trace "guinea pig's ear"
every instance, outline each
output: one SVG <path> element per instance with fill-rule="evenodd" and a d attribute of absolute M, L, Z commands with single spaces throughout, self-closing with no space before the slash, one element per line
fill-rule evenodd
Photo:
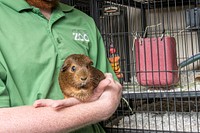
<path fill-rule="evenodd" d="M 62 72 L 66 71 L 69 66 L 69 65 L 64 63 L 62 67 L 61 68 L 61 72 Z"/>
<path fill-rule="evenodd" d="M 85 60 L 88 64 L 89 65 L 93 65 L 93 61 L 88 57 L 86 57 Z"/>
<path fill-rule="evenodd" d="M 93 61 L 91 59 L 89 64 L 92 65 L 93 65 Z"/>

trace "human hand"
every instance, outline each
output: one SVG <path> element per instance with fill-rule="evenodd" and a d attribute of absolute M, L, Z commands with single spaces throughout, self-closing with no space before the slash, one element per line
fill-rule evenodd
<path fill-rule="evenodd" d="M 78 99 L 72 97 L 70 98 L 60 100 L 44 99 L 37 100 L 33 105 L 33 106 L 37 108 L 38 107 L 53 107 L 55 109 L 60 109 L 62 108 L 71 106 L 81 103 Z M 105 73 L 105 79 L 101 81 L 97 87 L 96 89 L 95 87 L 94 93 L 90 99 L 87 101 L 90 102 L 97 100 L 108 86 L 113 82 L 114 82 L 113 77 L 112 79 L 112 74 L 107 73 L 106 75 Z"/>
<path fill-rule="evenodd" d="M 80 103 L 81 102 L 77 99 L 72 97 L 71 98 L 59 100 L 45 99 L 36 100 L 33 105 L 35 108 L 42 107 L 51 107 L 55 109 L 56 110 L 66 107 L 72 106 Z"/>

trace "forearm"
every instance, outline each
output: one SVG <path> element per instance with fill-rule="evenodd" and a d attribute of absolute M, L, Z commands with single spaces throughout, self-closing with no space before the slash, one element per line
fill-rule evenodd
<path fill-rule="evenodd" d="M 18 132 L 24 132 L 22 131 L 31 132 L 49 132 L 47 133 L 54 132 L 69 131 L 69 130 L 93 123 L 99 122 L 105 118 L 103 114 L 99 112 L 103 109 L 99 109 L 99 107 L 98 103 L 92 102 L 91 103 L 81 104 L 80 104 L 57 111 L 52 108 L 48 107 L 35 108 L 31 106 L 27 106 L 10 108 L 4 108 L 0 109 L 0 124 L 1 126 L 0 131 L 4 130 L 7 132 L 11 131 Z"/>
<path fill-rule="evenodd" d="M 108 118 L 113 114 L 117 107 L 120 101 L 122 90 L 122 86 L 117 82 L 112 79 L 112 75 L 106 73 L 106 79 L 100 82 L 100 83 L 94 92 L 93 97 L 93 101 L 86 103 L 79 103 L 76 99 L 72 98 L 60 100 L 54 100 L 42 99 L 35 102 L 33 106 L 25 106 L 9 108 L 0 108 L 0 131 L 3 132 L 41 132 L 39 133 L 45 132 L 49 133 L 53 132 L 53 133 L 65 131 L 70 131 L 81 127 L 87 125 L 98 122 L 104 120 Z M 61 105 L 62 109 L 60 110 L 55 110 L 55 105 Z"/>

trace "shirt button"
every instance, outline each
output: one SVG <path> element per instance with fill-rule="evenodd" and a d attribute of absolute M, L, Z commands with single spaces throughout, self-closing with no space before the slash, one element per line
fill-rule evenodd
<path fill-rule="evenodd" d="M 61 43 L 61 39 L 59 38 L 57 38 L 57 42 L 60 43 Z"/>

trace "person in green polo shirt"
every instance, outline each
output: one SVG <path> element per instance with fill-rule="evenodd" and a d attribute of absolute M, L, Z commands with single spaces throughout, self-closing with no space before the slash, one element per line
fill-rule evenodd
<path fill-rule="evenodd" d="M 104 132 L 101 126 L 97 123 L 108 118 L 113 114 L 117 107 L 121 97 L 122 87 L 118 82 L 106 57 L 103 41 L 93 19 L 75 8 L 61 3 L 56 0 L 0 0 L 0 126 L 0 132 L 63 132 L 100 133 Z M 66 57 L 74 53 L 79 54 L 84 54 L 90 57 L 94 61 L 94 66 L 105 73 L 106 79 L 100 82 L 89 102 L 83 103 L 74 98 L 64 99 L 58 83 L 58 75 L 61 67 Z M 62 105 L 62 109 L 56 110 L 54 105 Z"/>

